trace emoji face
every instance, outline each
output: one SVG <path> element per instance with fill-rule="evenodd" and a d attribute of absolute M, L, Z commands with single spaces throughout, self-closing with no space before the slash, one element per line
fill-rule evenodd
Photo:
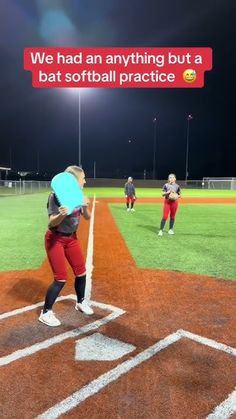
<path fill-rule="evenodd" d="M 195 82 L 197 75 L 195 70 L 191 69 L 188 69 L 183 72 L 183 77 L 184 81 L 188 83 L 192 83 Z"/>

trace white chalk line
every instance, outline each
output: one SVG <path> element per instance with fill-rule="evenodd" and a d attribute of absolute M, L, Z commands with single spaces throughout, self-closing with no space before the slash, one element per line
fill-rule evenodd
<path fill-rule="evenodd" d="M 94 195 L 91 214 L 88 243 L 87 249 L 86 268 L 87 275 L 86 276 L 86 282 L 85 297 L 89 299 L 91 298 L 92 279 L 93 265 L 93 259 L 94 237 L 94 229 L 95 207 L 95 195 Z M 13 310 L 12 311 L 0 314 L 0 320 L 1 320 L 27 312 L 35 309 L 44 305 L 44 303 L 40 302 L 35 304 L 25 307 Z M 62 296 L 57 298 L 57 302 L 65 300 L 70 298 L 75 299 L 74 295 L 69 296 Z"/>
<path fill-rule="evenodd" d="M 54 406 L 49 409 L 37 417 L 37 419 L 52 419 L 60 417 L 64 413 L 68 412 L 74 408 L 79 406 L 81 402 L 92 396 L 129 371 L 155 355 L 162 350 L 183 338 L 188 338 L 196 342 L 227 353 L 234 356 L 236 355 L 236 349 L 204 337 L 203 337 L 181 329 L 161 340 L 134 357 L 120 364 L 113 369 L 102 375 Z M 224 409 L 224 413 L 227 408 L 229 412 L 235 413 L 234 398 L 235 396 L 233 392 L 229 399 L 222 403 L 223 407 L 220 412 Z M 213 416 L 209 419 L 228 419 L 229 416 Z"/>
<path fill-rule="evenodd" d="M 182 336 L 177 331 L 151 346 L 139 354 L 124 362 L 118 365 L 118 366 L 103 374 L 99 377 L 77 391 L 67 398 L 60 402 L 37 417 L 37 419 L 54 419 L 59 418 L 63 414 L 71 410 L 76 407 L 82 402 L 93 395 L 97 393 L 104 388 L 132 369 L 141 364 L 152 357 L 160 351 L 179 340 Z"/>
<path fill-rule="evenodd" d="M 91 305 L 109 311 L 113 311 L 109 315 L 89 324 L 84 326 L 80 328 L 73 329 L 70 331 L 57 335 L 53 337 L 24 348 L 16 351 L 8 355 L 0 357 L 0 367 L 7 365 L 15 361 L 28 356 L 32 355 L 41 350 L 46 349 L 56 344 L 58 344 L 68 339 L 77 337 L 81 335 L 97 329 L 102 326 L 112 321 L 121 315 L 125 313 L 125 311 L 114 306 L 101 303 L 93 301 L 91 301 Z M 73 295 L 69 295 L 69 298 L 76 300 L 76 297 Z M 44 305 L 43 301 L 41 304 Z"/>
<path fill-rule="evenodd" d="M 236 357 L 236 349 L 210 339 L 183 330 L 179 330 L 168 336 L 155 344 L 136 356 L 121 364 L 91 382 L 86 386 L 79 390 L 38 417 L 38 419 L 44 418 L 49 419 L 56 418 L 78 406 L 81 402 L 92 396 L 127 372 L 179 340 L 183 337 L 188 338 L 196 342 L 227 353 Z M 16 360 L 33 354 L 43 349 L 46 349 L 69 338 L 73 338 L 96 329 L 126 312 L 113 306 L 91 301 L 92 305 L 101 309 L 114 311 L 111 314 L 101 319 L 79 329 L 75 329 L 26 348 L 17 351 L 0 359 L 0 366 L 6 365 Z M 94 196 L 90 223 L 86 263 L 87 278 L 85 295 L 88 300 L 91 296 L 93 263 L 94 238 L 95 195 Z M 218 406 L 214 410 L 206 419 L 228 419 L 232 414 L 236 413 L 236 389 Z M 27 312 L 44 305 L 44 301 L 39 303 L 11 311 L 0 315 L 1 320 Z M 60 296 L 56 301 L 62 301 L 68 299 L 76 300 L 76 295 Z"/>
<path fill-rule="evenodd" d="M 228 398 L 221 403 L 221 404 L 216 407 L 212 413 L 208 415 L 206 419 L 229 419 L 232 415 L 236 413 L 236 388 L 228 397 Z"/>
<path fill-rule="evenodd" d="M 96 202 L 95 198 L 95 195 L 94 195 L 92 207 L 90 223 L 87 249 L 86 268 L 86 283 L 85 294 L 85 298 L 89 300 L 91 298 L 92 282 L 92 274 L 94 266 L 93 265 L 94 242 L 94 229 L 95 209 Z"/>
<path fill-rule="evenodd" d="M 1 320 L 27 312 L 35 309 L 44 305 L 44 301 L 35 304 L 24 307 L 0 314 L 0 320 Z M 61 296 L 57 298 L 57 302 L 69 299 L 77 300 L 76 299 L 75 295 L 71 294 L 66 296 Z"/>
<path fill-rule="evenodd" d="M 227 345 L 223 344 L 211 339 L 200 336 L 201 335 L 194 334 L 190 332 L 182 330 L 180 330 L 182 337 L 185 337 L 196 342 L 212 348 L 229 354 L 235 356 L 236 356 L 236 349 Z"/>

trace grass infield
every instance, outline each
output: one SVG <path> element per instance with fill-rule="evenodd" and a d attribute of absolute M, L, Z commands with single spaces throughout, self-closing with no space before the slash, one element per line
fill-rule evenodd
<path fill-rule="evenodd" d="M 235 250 L 235 238 L 236 234 L 235 215 L 235 205 L 225 205 L 219 204 L 215 205 L 185 204 L 180 205 L 176 218 L 175 232 L 174 236 L 168 235 L 168 231 L 169 223 L 166 223 L 165 232 L 163 237 L 158 237 L 157 233 L 159 229 L 160 220 L 162 216 L 162 204 L 137 204 L 135 213 L 127 212 L 124 205 L 118 204 L 110 204 L 111 211 L 116 221 L 118 227 L 138 267 L 156 269 L 186 272 L 212 276 L 227 279 L 236 279 Z"/>

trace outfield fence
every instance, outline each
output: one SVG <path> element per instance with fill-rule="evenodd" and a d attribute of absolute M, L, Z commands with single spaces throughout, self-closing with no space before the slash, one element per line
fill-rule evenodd
<path fill-rule="evenodd" d="M 50 181 L 42 181 L 26 180 L 28 181 L 23 180 L 15 181 L 11 180 L 5 181 L 0 180 L 0 195 L 14 195 L 27 194 L 41 192 L 48 190 L 50 187 Z"/>
<path fill-rule="evenodd" d="M 46 191 L 50 189 L 51 181 L 24 180 L 0 180 L 0 196 L 17 195 L 28 194 Z M 236 178 L 204 178 L 200 180 L 177 181 L 181 188 L 192 189 L 215 189 L 236 190 Z M 123 188 L 126 179 L 119 179 L 97 178 L 95 179 L 88 177 L 86 187 L 100 187 Z M 163 184 L 165 184 L 167 180 L 134 179 L 135 186 L 138 188 L 162 188 Z"/>
<path fill-rule="evenodd" d="M 236 178 L 234 177 L 227 177 L 221 178 L 217 177 L 217 178 L 208 177 L 204 177 L 202 182 L 205 188 L 210 189 L 221 189 L 232 190 L 236 190 Z"/>

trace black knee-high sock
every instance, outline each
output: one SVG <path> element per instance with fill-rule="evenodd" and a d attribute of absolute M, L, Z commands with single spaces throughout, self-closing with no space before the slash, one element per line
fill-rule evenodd
<path fill-rule="evenodd" d="M 162 219 L 161 222 L 160 226 L 160 230 L 163 230 L 166 222 L 166 220 Z"/>
<path fill-rule="evenodd" d="M 76 275 L 75 280 L 74 285 L 77 297 L 77 302 L 82 302 L 84 298 L 85 293 L 86 279 L 86 275 L 84 275 L 79 277 L 77 276 Z"/>
<path fill-rule="evenodd" d="M 133 208 L 134 204 L 132 201 L 131 206 L 131 210 Z"/>
<path fill-rule="evenodd" d="M 127 208 L 129 208 L 129 203 L 126 203 Z"/>
<path fill-rule="evenodd" d="M 45 302 L 43 310 L 44 313 L 52 309 L 52 307 L 55 302 L 55 301 L 65 284 L 66 283 L 62 281 L 58 281 L 54 280 L 54 281 L 49 287 L 46 295 Z"/>
<path fill-rule="evenodd" d="M 174 224 L 175 220 L 176 219 L 170 219 L 169 229 L 173 229 Z"/>

